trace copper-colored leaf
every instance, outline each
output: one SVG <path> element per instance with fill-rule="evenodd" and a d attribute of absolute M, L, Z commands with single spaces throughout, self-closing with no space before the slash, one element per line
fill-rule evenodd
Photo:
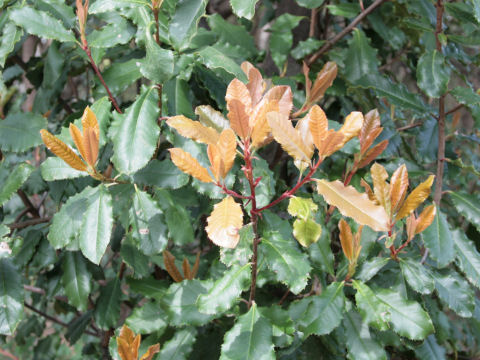
<path fill-rule="evenodd" d="M 337 67 L 336 63 L 332 62 L 327 62 L 323 67 L 321 71 L 318 73 L 310 92 L 310 96 L 307 100 L 311 103 L 315 103 L 319 101 L 323 96 L 325 92 L 332 84 L 337 75 Z"/>
<path fill-rule="evenodd" d="M 338 225 L 340 232 L 340 240 L 343 252 L 349 261 L 353 261 L 353 237 L 351 229 L 347 222 L 343 219 L 341 219 Z"/>
<path fill-rule="evenodd" d="M 84 160 L 94 169 L 98 156 L 99 144 L 99 140 L 95 132 L 94 128 L 88 127 L 84 129 L 83 133 L 84 147 L 85 155 Z"/>
<path fill-rule="evenodd" d="M 306 98 L 306 99 L 310 99 L 310 95 L 312 86 L 312 83 L 309 77 L 309 75 L 310 69 L 306 63 L 307 62 L 303 62 L 303 64 L 302 68 L 305 79 Z"/>
<path fill-rule="evenodd" d="M 251 127 L 253 127 L 251 136 L 252 140 L 252 146 L 258 148 L 264 145 L 271 134 L 271 130 L 267 120 L 267 114 L 270 112 L 279 112 L 279 107 L 278 102 L 275 100 L 270 101 L 267 99 L 263 99 L 257 106 L 252 117 Z"/>
<path fill-rule="evenodd" d="M 185 279 L 191 280 L 192 278 L 191 270 L 190 265 L 187 259 L 185 258 L 183 259 L 182 268 L 183 274 Z"/>
<path fill-rule="evenodd" d="M 141 339 L 140 335 L 135 336 L 132 330 L 125 325 L 124 324 L 117 339 L 118 352 L 122 360 L 138 360 L 138 350 L 140 346 Z"/>
<path fill-rule="evenodd" d="M 359 134 L 363 125 L 363 113 L 354 111 L 356 112 L 352 112 L 347 116 L 343 125 L 340 129 L 339 132 L 343 133 L 345 137 L 344 141 L 347 142 Z"/>
<path fill-rule="evenodd" d="M 374 160 L 387 148 L 388 144 L 388 140 L 383 140 L 372 148 L 367 151 L 367 152 L 359 163 L 358 162 L 357 168 L 360 169 L 364 167 Z"/>
<path fill-rule="evenodd" d="M 413 213 L 409 215 L 406 220 L 407 240 L 409 242 L 412 240 L 415 235 L 415 231 L 417 224 L 417 220 L 414 214 Z"/>
<path fill-rule="evenodd" d="M 48 149 L 63 160 L 70 166 L 75 169 L 81 171 L 86 171 L 87 167 L 85 163 L 64 143 L 46 130 L 42 129 L 40 132 L 43 141 Z"/>
<path fill-rule="evenodd" d="M 372 138 L 372 142 L 379 135 L 374 133 L 380 126 L 381 122 L 380 121 L 380 117 L 379 113 L 377 109 L 374 109 L 365 114 L 363 125 L 360 132 L 359 137 L 362 153 L 372 144 L 367 145 L 369 139 Z"/>
<path fill-rule="evenodd" d="M 72 123 L 70 123 L 69 128 L 70 134 L 80 154 L 84 159 L 86 158 L 85 154 L 84 141 L 83 136 L 80 130 L 77 126 Z"/>
<path fill-rule="evenodd" d="M 320 156 L 326 157 L 331 155 L 342 147 L 345 143 L 344 138 L 345 138 L 343 134 L 332 129 L 327 132 L 326 138 L 322 141 L 321 145 L 318 150 Z"/>
<path fill-rule="evenodd" d="M 325 112 L 318 105 L 314 105 L 309 112 L 307 116 L 309 119 L 309 124 L 310 132 L 313 138 L 313 141 L 317 149 L 321 149 L 323 140 L 327 137 L 328 127 L 328 121 Z"/>
<path fill-rule="evenodd" d="M 365 180 L 361 179 L 360 181 L 360 185 L 365 189 L 365 193 L 366 193 L 369 199 L 377 205 L 379 204 L 379 203 L 375 196 L 373 191 L 370 186 Z"/>
<path fill-rule="evenodd" d="M 377 205 L 372 201 L 368 197 L 365 193 L 359 193 L 356 189 L 351 186 L 345 186 L 338 180 L 331 182 L 316 179 L 317 185 L 317 190 L 329 204 L 338 208 L 343 215 L 353 218 L 357 223 L 371 227 L 374 231 L 388 231 L 389 227 L 389 218 L 383 207 Z"/>
<path fill-rule="evenodd" d="M 160 351 L 160 345 L 158 344 L 154 344 L 156 345 L 151 345 L 147 350 L 147 352 L 139 359 L 142 360 L 152 360 L 154 355 Z"/>
<path fill-rule="evenodd" d="M 179 148 L 173 148 L 169 149 L 171 156 L 172 162 L 182 171 L 190 175 L 203 182 L 212 182 L 213 180 L 208 172 L 206 168 L 202 167 L 197 160 L 188 153 Z"/>
<path fill-rule="evenodd" d="M 227 88 L 226 95 L 225 99 L 227 103 L 227 109 L 231 111 L 230 106 L 232 101 L 235 100 L 240 102 L 244 104 L 246 115 L 250 115 L 252 108 L 252 99 L 249 91 L 247 87 L 244 83 L 237 79 L 233 79 Z"/>
<path fill-rule="evenodd" d="M 284 116 L 288 118 L 290 117 L 290 113 L 293 107 L 293 95 L 290 86 L 280 85 L 282 86 L 275 86 L 268 91 L 263 97 L 269 101 L 277 101 L 279 109 L 278 112 Z"/>
<path fill-rule="evenodd" d="M 198 272 L 199 267 L 200 253 L 201 252 L 198 252 L 196 258 L 194 265 L 191 272 L 192 278 L 192 279 L 195 278 Z"/>
<path fill-rule="evenodd" d="M 248 85 L 247 83 L 247 88 L 250 94 L 252 102 L 252 106 L 255 107 L 260 101 L 262 97 L 264 90 L 265 92 L 266 85 L 261 74 L 259 70 L 254 67 L 250 62 L 244 62 L 240 65 L 242 69 L 247 76 L 249 80 Z"/>
<path fill-rule="evenodd" d="M 221 153 L 217 145 L 213 144 L 209 144 L 207 149 L 207 153 L 209 160 L 211 164 L 210 169 L 214 176 L 217 181 L 218 181 L 223 177 L 224 171 L 224 166 Z"/>
<path fill-rule="evenodd" d="M 183 281 L 183 278 L 180 272 L 175 264 L 175 258 L 168 250 L 164 250 L 163 253 L 163 258 L 165 267 L 167 271 L 173 279 L 174 281 L 179 282 Z"/>
<path fill-rule="evenodd" d="M 366 140 L 361 143 L 360 153 L 363 154 L 364 154 L 373 143 L 374 141 L 383 130 L 382 126 L 373 130 L 372 131 L 369 136 L 367 136 Z"/>
<path fill-rule="evenodd" d="M 247 111 L 244 103 L 235 99 L 229 100 L 228 107 L 229 111 L 227 115 L 230 122 L 230 126 L 240 138 L 245 139 L 250 136 L 250 128 L 249 121 L 250 117 Z"/>
<path fill-rule="evenodd" d="M 424 230 L 430 226 L 434 219 L 436 214 L 436 207 L 435 205 L 431 205 L 424 208 L 424 209 L 418 218 L 415 230 L 415 234 L 418 234 L 424 231 Z"/>
<path fill-rule="evenodd" d="M 239 231 L 243 224 L 243 213 L 240 205 L 234 201 L 232 197 L 228 196 L 219 203 L 216 204 L 211 214 L 207 220 L 208 225 L 206 228 L 207 234 L 212 242 L 219 246 L 229 248 L 235 248 L 239 241 Z"/>
<path fill-rule="evenodd" d="M 99 125 L 96 116 L 91 109 L 87 106 L 85 109 L 81 120 L 82 122 L 83 133 L 85 134 L 85 130 L 88 128 L 93 129 L 98 140 L 100 138 L 100 134 Z"/>
<path fill-rule="evenodd" d="M 210 144 L 216 144 L 219 138 L 219 134 L 215 129 L 202 125 L 199 121 L 194 121 L 182 115 L 172 117 L 167 120 L 167 124 L 177 130 L 179 134 L 183 136 L 194 140 L 201 143 Z"/>
<path fill-rule="evenodd" d="M 421 204 L 425 201 L 430 194 L 432 185 L 435 177 L 434 175 L 430 175 L 427 180 L 422 183 L 414 189 L 406 199 L 398 212 L 396 216 L 396 220 L 399 220 L 410 214 Z"/>
<path fill-rule="evenodd" d="M 392 208 L 392 212 L 395 213 L 403 201 L 406 195 L 409 183 L 408 175 L 408 171 L 404 163 L 398 168 L 396 170 L 393 174 L 390 181 L 391 187 L 391 195 L 390 193 Z"/>
<path fill-rule="evenodd" d="M 376 198 L 379 204 L 383 206 L 389 216 L 391 213 L 390 189 L 390 185 L 386 181 L 388 178 L 388 173 L 382 165 L 375 163 L 370 169 L 373 182 L 373 190 Z"/>
<path fill-rule="evenodd" d="M 313 137 L 310 131 L 310 121 L 311 119 L 307 116 L 303 117 L 305 118 L 300 119 L 297 123 L 294 129 L 298 132 L 306 147 L 313 152 L 314 152 L 315 148 Z"/>
<path fill-rule="evenodd" d="M 220 135 L 217 146 L 220 152 L 223 164 L 223 172 L 221 175 L 223 179 L 226 176 L 233 166 L 236 155 L 237 142 L 236 137 L 234 133 L 231 129 L 224 129 Z"/>
<path fill-rule="evenodd" d="M 272 133 L 275 139 L 290 156 L 297 160 L 308 163 L 313 155 L 313 149 L 309 149 L 305 144 L 298 131 L 294 129 L 290 120 L 277 112 L 271 112 L 267 114 L 268 124 L 272 130 Z"/>

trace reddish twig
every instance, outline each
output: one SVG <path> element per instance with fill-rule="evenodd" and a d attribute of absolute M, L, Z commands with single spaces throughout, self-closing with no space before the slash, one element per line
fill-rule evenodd
<path fill-rule="evenodd" d="M 9 358 L 13 360 L 21 360 L 9 352 L 0 348 L 0 355 L 2 355 Z"/>
<path fill-rule="evenodd" d="M 464 104 L 460 104 L 456 106 L 450 110 L 445 113 L 445 116 L 447 116 L 453 113 L 454 113 L 460 109 L 464 106 Z"/>

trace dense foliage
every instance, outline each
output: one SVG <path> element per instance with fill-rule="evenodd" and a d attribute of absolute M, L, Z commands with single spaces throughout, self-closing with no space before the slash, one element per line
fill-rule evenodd
<path fill-rule="evenodd" d="M 480 199 L 478 192 L 480 169 L 480 98 L 479 89 L 480 1 L 410 0 L 150 0 L 0 0 L 0 359 L 345 359 L 467 359 L 480 357 Z"/>

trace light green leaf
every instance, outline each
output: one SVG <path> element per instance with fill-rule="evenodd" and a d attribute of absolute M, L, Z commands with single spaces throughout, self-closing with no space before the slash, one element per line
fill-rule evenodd
<path fill-rule="evenodd" d="M 296 47 L 291 51 L 291 56 L 296 60 L 300 60 L 305 58 L 312 53 L 320 48 L 325 42 L 326 41 L 316 39 L 314 38 L 309 38 L 304 41 L 300 41 Z"/>
<path fill-rule="evenodd" d="M 165 319 L 165 313 L 157 303 L 150 301 L 140 307 L 136 307 L 131 314 L 125 321 L 126 325 L 136 334 L 148 334 L 156 332 L 162 332 L 167 326 Z"/>
<path fill-rule="evenodd" d="M 297 294 L 301 292 L 306 287 L 311 269 L 307 256 L 299 251 L 294 241 L 290 238 L 284 238 L 279 232 L 269 232 L 263 234 L 262 240 L 259 246 L 259 250 L 264 255 L 267 265 L 275 274 L 275 279 L 287 285 L 292 293 Z"/>
<path fill-rule="evenodd" d="M 419 87 L 429 96 L 436 99 L 447 92 L 450 75 L 450 68 L 445 62 L 443 55 L 436 50 L 432 50 L 424 53 L 420 58 L 417 65 L 417 82 Z"/>
<path fill-rule="evenodd" d="M 270 49 L 273 61 L 280 71 L 282 73 L 289 52 L 293 44 L 293 36 L 292 31 L 299 23 L 304 18 L 301 16 L 296 16 L 286 13 L 276 18 L 274 23 L 270 29 L 271 33 L 269 41 Z"/>
<path fill-rule="evenodd" d="M 449 192 L 449 194 L 457 211 L 469 221 L 473 225 L 480 231 L 480 211 L 478 199 L 475 195 L 469 194 L 462 192 Z"/>
<path fill-rule="evenodd" d="M 225 118 L 221 112 L 216 110 L 209 105 L 202 105 L 195 108 L 195 114 L 199 117 L 199 121 L 205 126 L 212 127 L 219 132 L 221 132 L 225 129 L 230 128 L 229 121 Z"/>
<path fill-rule="evenodd" d="M 388 257 L 373 257 L 362 264 L 360 268 L 354 277 L 363 282 L 367 282 L 372 278 L 389 262 L 390 258 Z"/>
<path fill-rule="evenodd" d="M 198 54 L 201 58 L 204 65 L 209 69 L 213 70 L 217 69 L 221 69 L 232 75 L 242 81 L 246 82 L 247 78 L 245 74 L 240 67 L 234 60 L 218 50 L 214 47 L 208 46 L 198 52 Z"/>
<path fill-rule="evenodd" d="M 318 207 L 313 201 L 313 200 L 309 198 L 303 198 L 294 196 L 290 198 L 289 203 L 287 210 L 290 215 L 298 217 L 305 219 L 310 217 L 311 212 L 317 211 Z"/>
<path fill-rule="evenodd" d="M 476 20 L 480 23 L 480 0 L 468 0 L 471 2 L 473 9 L 473 14 Z"/>
<path fill-rule="evenodd" d="M 147 6 L 151 5 L 151 2 L 147 0 L 103 0 L 101 1 L 95 1 L 89 8 L 89 14 L 93 14 L 104 13 L 112 11 L 120 8 L 125 9 L 125 7 L 132 7 Z"/>
<path fill-rule="evenodd" d="M 157 104 L 158 98 L 156 90 L 152 87 L 143 92 L 121 118 L 121 122 L 119 130 L 114 139 L 114 151 L 113 162 L 117 170 L 124 173 L 130 174 L 144 167 L 149 161 L 153 155 L 156 148 L 159 134 L 159 128 L 157 124 L 158 109 Z"/>
<path fill-rule="evenodd" d="M 113 20 L 114 22 L 108 24 L 99 30 L 95 30 L 86 37 L 90 47 L 95 48 L 110 48 L 115 46 L 115 45 L 128 43 L 135 34 L 135 30 L 123 17 L 119 16 L 114 16 Z"/>
<path fill-rule="evenodd" d="M 317 266 L 332 275 L 334 275 L 334 270 L 333 266 L 334 262 L 334 257 L 331 249 L 330 238 L 330 233 L 324 229 L 323 229 L 319 240 L 308 248 L 310 255 L 310 261 Z"/>
<path fill-rule="evenodd" d="M 389 329 L 388 323 L 390 320 L 390 314 L 388 305 L 383 303 L 368 286 L 361 282 L 354 280 L 353 282 L 353 286 L 356 290 L 355 298 L 358 310 L 366 323 L 382 331 Z"/>
<path fill-rule="evenodd" d="M 254 303 L 248 312 L 238 318 L 234 326 L 225 334 L 220 360 L 273 360 L 276 358 L 272 341 L 272 326 L 268 320 L 259 313 L 256 303 Z"/>
<path fill-rule="evenodd" d="M 38 36 L 42 38 L 57 40 L 61 42 L 75 42 L 76 40 L 74 35 L 71 30 L 66 30 L 60 20 L 56 19 L 47 13 L 45 12 L 36 10 L 28 6 L 24 6 L 23 8 L 11 10 L 10 18 L 19 26 L 24 28 L 27 33 Z"/>
<path fill-rule="evenodd" d="M 235 264 L 242 266 L 248 263 L 253 255 L 252 247 L 254 235 L 251 223 L 242 227 L 239 231 L 240 238 L 237 246 L 233 249 L 222 247 L 220 249 L 220 259 L 228 268 Z"/>
<path fill-rule="evenodd" d="M 338 4 L 332 5 L 327 5 L 327 7 L 331 14 L 348 18 L 352 18 L 356 16 L 360 13 L 360 8 L 359 4 L 355 3 L 342 3 Z"/>
<path fill-rule="evenodd" d="M 324 0 L 296 0 L 296 1 L 300 6 L 305 7 L 311 9 L 317 8 L 321 6 L 324 2 Z"/>
<path fill-rule="evenodd" d="M 159 46 L 153 38 L 149 28 L 147 27 L 145 44 L 146 50 L 146 57 L 140 67 L 140 73 L 147 78 L 157 84 L 163 84 L 172 77 L 174 70 L 174 59 L 173 52 L 170 50 L 164 49 Z"/>
<path fill-rule="evenodd" d="M 106 330 L 116 327 L 120 314 L 120 307 L 122 299 L 121 281 L 117 276 L 115 278 L 109 281 L 106 286 L 102 287 L 100 291 L 100 296 L 97 301 L 95 311 L 95 319 L 96 323 L 101 329 Z"/>
<path fill-rule="evenodd" d="M 239 17 L 242 17 L 247 19 L 250 20 L 252 19 L 255 13 L 255 6 L 258 1 L 259 0 L 230 0 L 231 5 L 234 13 Z"/>
<path fill-rule="evenodd" d="M 171 339 L 161 346 L 161 350 L 157 357 L 158 359 L 167 360 L 184 360 L 188 359 L 191 352 L 196 339 L 197 331 L 194 327 L 188 327 L 181 330 L 177 330 L 174 335 L 172 339 Z"/>
<path fill-rule="evenodd" d="M 445 348 L 439 345 L 435 336 L 432 334 L 427 337 L 421 346 L 420 346 L 415 349 L 415 353 L 418 359 L 427 360 L 442 360 L 446 359 L 446 352 Z"/>
<path fill-rule="evenodd" d="M 0 334 L 5 335 L 12 335 L 15 331 L 19 322 L 22 319 L 24 311 L 23 309 L 24 293 L 22 282 L 21 273 L 14 266 L 8 258 L 0 258 Z"/>
<path fill-rule="evenodd" d="M 343 323 L 345 327 L 346 343 L 348 354 L 348 359 L 353 360 L 386 360 L 387 358 L 386 354 L 382 346 L 376 341 L 372 337 L 367 323 L 363 321 L 360 315 L 353 310 L 345 313 Z"/>
<path fill-rule="evenodd" d="M 358 29 L 354 29 L 353 36 L 349 41 L 349 45 L 345 57 L 345 75 L 348 80 L 349 81 L 354 83 L 364 75 L 374 74 L 378 73 L 378 61 L 376 57 L 377 51 L 370 45 L 367 37 L 363 31 Z"/>
<path fill-rule="evenodd" d="M 308 247 L 319 240 L 322 232 L 322 227 L 312 219 L 310 218 L 305 220 L 301 219 L 296 219 L 293 224 L 293 235 L 298 242 L 304 247 Z"/>
<path fill-rule="evenodd" d="M 400 267 L 404 276 L 406 280 L 413 290 L 421 294 L 429 294 L 433 291 L 435 287 L 435 283 L 429 270 L 418 261 L 408 258 L 400 259 Z"/>
<path fill-rule="evenodd" d="M 34 169 L 34 167 L 26 163 L 22 163 L 16 167 L 11 171 L 6 179 L 0 188 L 0 206 L 6 203 L 11 197 L 23 184 L 27 180 Z M 1 168 L 6 165 L 0 165 Z"/>
<path fill-rule="evenodd" d="M 82 252 L 89 260 L 98 265 L 110 241 L 113 223 L 112 198 L 104 185 L 101 185 L 94 190 L 96 190 L 92 197 L 84 215 L 79 236 L 79 245 Z"/>
<path fill-rule="evenodd" d="M 136 184 L 152 186 L 169 189 L 177 189 L 182 187 L 188 183 L 189 176 L 180 170 L 168 159 L 161 161 L 154 159 L 148 163 L 148 165 L 136 173 L 134 179 Z"/>
<path fill-rule="evenodd" d="M 124 262 L 133 269 L 134 277 L 141 278 L 148 275 L 150 270 L 149 261 L 149 257 L 143 254 L 138 248 L 131 236 L 131 234 L 127 234 L 126 238 L 122 242 L 120 253 Z"/>
<path fill-rule="evenodd" d="M 454 243 L 452 239 L 452 234 L 444 214 L 440 211 L 437 211 L 435 218 L 432 223 L 421 235 L 426 246 L 430 251 L 429 255 L 436 261 L 439 268 L 445 267 L 454 259 L 455 255 Z"/>
<path fill-rule="evenodd" d="M 211 315 L 207 315 L 199 312 L 197 308 L 196 303 L 198 297 L 207 293 L 212 284 L 193 279 L 195 280 L 185 280 L 179 283 L 173 283 L 161 300 L 168 316 L 168 324 L 175 326 L 183 326 L 187 325 L 196 326 L 200 326 L 209 322 L 214 317 Z"/>
<path fill-rule="evenodd" d="M 74 169 L 71 167 L 61 159 L 57 157 L 49 157 L 42 163 L 40 167 L 42 178 L 46 181 L 53 181 L 57 180 L 70 179 L 89 176 L 87 172 Z"/>
<path fill-rule="evenodd" d="M 68 299 L 78 310 L 83 311 L 87 309 L 88 296 L 91 291 L 91 276 L 87 269 L 87 262 L 80 252 L 71 252 L 67 251 L 64 255 L 62 266 L 63 273 L 62 278 L 63 285 Z"/>
<path fill-rule="evenodd" d="M 461 317 L 468 318 L 472 317 L 475 307 L 475 297 L 474 288 L 469 285 L 470 284 L 454 271 L 447 271 L 449 272 L 435 273 L 435 286 L 439 297 L 442 302 Z"/>
<path fill-rule="evenodd" d="M 178 0 L 175 13 L 169 25 L 169 33 L 172 44 L 176 50 L 181 51 L 187 49 L 193 36 L 196 34 L 199 21 L 201 17 L 205 15 L 206 1 L 204 0 Z"/>
<path fill-rule="evenodd" d="M 480 288 L 480 255 L 476 248 L 474 243 L 465 235 L 463 231 L 457 229 L 451 232 L 455 246 L 457 264 L 460 269 L 465 275 L 470 282 L 478 288 Z"/>
<path fill-rule="evenodd" d="M 250 277 L 250 263 L 242 266 L 233 266 L 225 272 L 223 276 L 215 282 L 212 288 L 205 294 L 199 296 L 196 304 L 200 312 L 207 314 L 215 314 L 218 316 L 222 313 L 230 309 L 238 300 L 238 298 L 242 292 L 248 288 Z"/>
<path fill-rule="evenodd" d="M 456 87 L 450 91 L 450 94 L 455 97 L 455 98 L 458 102 L 467 106 L 471 106 L 480 104 L 480 95 L 476 93 L 473 89 L 469 87 L 464 87 L 458 86 Z"/>
<path fill-rule="evenodd" d="M 343 317 L 345 309 L 345 296 L 343 290 L 344 286 L 344 282 L 334 282 L 324 289 L 320 295 L 311 297 L 311 301 L 302 317 L 299 319 L 298 324 L 299 330 L 303 332 L 307 336 L 312 334 L 319 335 L 324 335 L 329 333 L 338 326 L 339 326 Z"/>
<path fill-rule="evenodd" d="M 12 23 L 7 23 L 3 29 L 2 37 L 0 41 L 0 68 L 3 68 L 6 60 L 9 54 L 13 52 L 15 45 L 21 38 L 24 32 Z"/>

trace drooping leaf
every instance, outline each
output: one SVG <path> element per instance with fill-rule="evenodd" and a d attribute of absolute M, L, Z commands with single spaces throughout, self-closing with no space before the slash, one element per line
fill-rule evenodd
<path fill-rule="evenodd" d="M 360 193 L 351 186 L 345 186 L 339 181 L 330 182 L 323 180 L 316 180 L 317 184 L 317 190 L 325 199 L 328 203 L 337 207 L 344 216 L 351 217 L 360 224 L 368 226 L 377 231 L 388 231 L 388 216 L 383 207 L 377 205 L 369 199 L 365 193 Z"/>
<path fill-rule="evenodd" d="M 388 178 L 388 174 L 383 166 L 377 163 L 375 163 L 370 169 L 373 182 L 374 189 L 374 194 L 379 204 L 382 205 L 387 212 L 387 214 L 391 214 L 390 189 L 390 185 L 386 181 Z"/>
<path fill-rule="evenodd" d="M 191 120 L 182 115 L 178 115 L 170 118 L 167 120 L 167 124 L 177 130 L 181 135 L 191 139 L 198 142 L 206 144 L 216 144 L 219 139 L 219 133 L 213 128 L 202 125 L 200 122 Z"/>
<path fill-rule="evenodd" d="M 449 192 L 450 197 L 452 200 L 455 207 L 459 213 L 463 216 L 473 225 L 480 231 L 480 210 L 478 204 L 479 203 L 475 203 L 478 198 L 463 192 Z"/>
<path fill-rule="evenodd" d="M 272 339 L 272 325 L 258 310 L 257 305 L 254 303 L 248 312 L 238 317 L 235 324 L 225 335 L 220 360 L 251 360 L 255 359 L 264 360 L 271 360 L 276 359 Z"/>
<path fill-rule="evenodd" d="M 2 185 L 0 189 L 0 206 L 6 203 L 11 197 L 25 182 L 29 177 L 33 171 L 34 167 L 26 163 L 22 163 L 15 167 L 8 176 Z"/>
<path fill-rule="evenodd" d="M 0 258 L 0 334 L 5 335 L 12 335 L 15 331 L 19 322 L 22 318 L 24 313 L 23 306 L 24 292 L 20 273 L 8 258 Z"/>
<path fill-rule="evenodd" d="M 211 241 L 217 245 L 222 247 L 233 248 L 237 246 L 239 239 L 239 231 L 243 224 L 243 213 L 240 204 L 236 203 L 231 196 L 228 196 L 213 207 L 215 208 L 207 220 L 208 225 L 206 228 L 207 233 Z"/>
<path fill-rule="evenodd" d="M 421 204 L 425 201 L 430 194 L 431 188 L 435 177 L 434 175 L 430 175 L 427 180 L 422 183 L 415 188 L 408 196 L 405 201 L 396 215 L 396 219 L 397 221 L 409 215 Z"/>
<path fill-rule="evenodd" d="M 47 126 L 47 122 L 44 117 L 37 114 L 27 113 L 21 113 L 19 114 L 9 114 L 4 120 L 0 121 L 0 141 L 2 145 L 2 150 L 6 151 L 21 152 L 25 151 L 33 147 L 41 144 L 42 142 L 39 131 Z"/>
<path fill-rule="evenodd" d="M 398 210 L 398 206 L 402 204 L 404 199 L 406 195 L 409 182 L 408 177 L 408 172 L 404 163 L 398 168 L 396 169 L 391 178 L 390 186 L 391 190 L 390 195 L 392 210 L 392 212 L 396 212 Z"/>
<path fill-rule="evenodd" d="M 440 268 L 444 267 L 450 263 L 455 257 L 455 251 L 453 237 L 444 214 L 438 211 L 431 225 L 422 232 L 422 238 L 426 246 L 430 251 L 429 255 L 435 260 L 437 261 L 437 266 Z"/>
<path fill-rule="evenodd" d="M 450 67 L 445 64 L 444 55 L 436 50 L 431 50 L 424 53 L 420 58 L 417 65 L 417 82 L 419 87 L 430 97 L 437 98 L 444 94 L 447 90 L 450 74 Z"/>
<path fill-rule="evenodd" d="M 476 248 L 474 243 L 469 239 L 466 236 L 461 230 L 457 229 L 456 230 L 451 232 L 451 233 L 455 247 L 456 257 L 458 266 L 465 275 L 470 282 L 478 288 L 480 288 L 480 255 Z"/>
<path fill-rule="evenodd" d="M 211 177 L 206 168 L 202 167 L 199 162 L 188 153 L 179 148 L 170 148 L 169 151 L 171 155 L 172 162 L 181 170 L 187 174 L 188 174 L 203 182 L 208 183 L 214 181 Z"/>
<path fill-rule="evenodd" d="M 82 255 L 78 252 L 66 252 L 63 259 L 62 267 L 63 271 L 62 280 L 65 288 L 65 292 L 70 302 L 81 311 L 85 311 L 87 308 L 88 297 L 91 291 L 91 276 L 87 269 L 87 263 Z"/>

